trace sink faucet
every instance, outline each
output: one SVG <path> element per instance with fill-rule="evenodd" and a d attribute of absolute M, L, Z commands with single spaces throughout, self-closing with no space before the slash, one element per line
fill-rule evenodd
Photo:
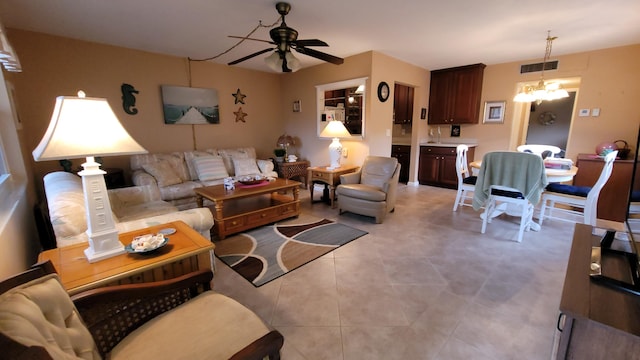
<path fill-rule="evenodd" d="M 437 128 L 437 135 L 438 133 L 437 139 L 437 143 L 440 143 L 441 141 L 441 130 L 439 125 Z"/>

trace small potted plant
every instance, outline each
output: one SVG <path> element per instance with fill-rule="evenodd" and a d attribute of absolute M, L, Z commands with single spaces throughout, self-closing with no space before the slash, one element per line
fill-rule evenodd
<path fill-rule="evenodd" d="M 274 151 L 274 153 L 276 157 L 276 161 L 279 162 L 283 162 L 286 154 L 286 150 L 283 148 L 276 148 Z"/>

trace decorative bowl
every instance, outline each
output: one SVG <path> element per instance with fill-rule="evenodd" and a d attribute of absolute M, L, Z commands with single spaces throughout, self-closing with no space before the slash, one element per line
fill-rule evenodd
<path fill-rule="evenodd" d="M 265 179 L 264 177 L 260 176 L 247 176 L 239 179 L 238 182 L 245 185 L 252 185 L 262 183 Z"/>
<path fill-rule="evenodd" d="M 167 244 L 170 239 L 162 234 L 151 234 L 149 235 L 144 235 L 133 238 L 135 239 L 131 243 L 125 246 L 125 251 L 129 253 L 136 254 L 148 254 L 153 252 L 161 248 Z M 151 238 L 154 237 L 156 238 L 155 244 L 150 247 L 146 247 L 142 248 L 137 245 L 138 241 L 147 240 L 142 238 Z"/>

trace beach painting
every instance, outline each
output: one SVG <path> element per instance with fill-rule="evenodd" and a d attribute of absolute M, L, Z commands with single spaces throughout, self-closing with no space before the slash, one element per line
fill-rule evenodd
<path fill-rule="evenodd" d="M 161 87 L 163 106 L 165 124 L 220 124 L 219 111 L 219 102 L 217 90 L 211 89 L 163 85 Z"/>

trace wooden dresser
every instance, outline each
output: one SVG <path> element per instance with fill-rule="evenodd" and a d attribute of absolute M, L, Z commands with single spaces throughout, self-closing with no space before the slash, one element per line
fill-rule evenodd
<path fill-rule="evenodd" d="M 626 219 L 627 204 L 628 195 L 632 177 L 633 169 L 633 160 L 626 160 L 616 159 L 614 163 L 612 174 L 600 193 L 598 204 L 597 217 L 601 219 L 622 222 Z M 574 179 L 574 186 L 593 186 L 599 177 L 604 165 L 603 159 L 593 154 L 579 154 L 576 165 L 579 169 Z"/>

